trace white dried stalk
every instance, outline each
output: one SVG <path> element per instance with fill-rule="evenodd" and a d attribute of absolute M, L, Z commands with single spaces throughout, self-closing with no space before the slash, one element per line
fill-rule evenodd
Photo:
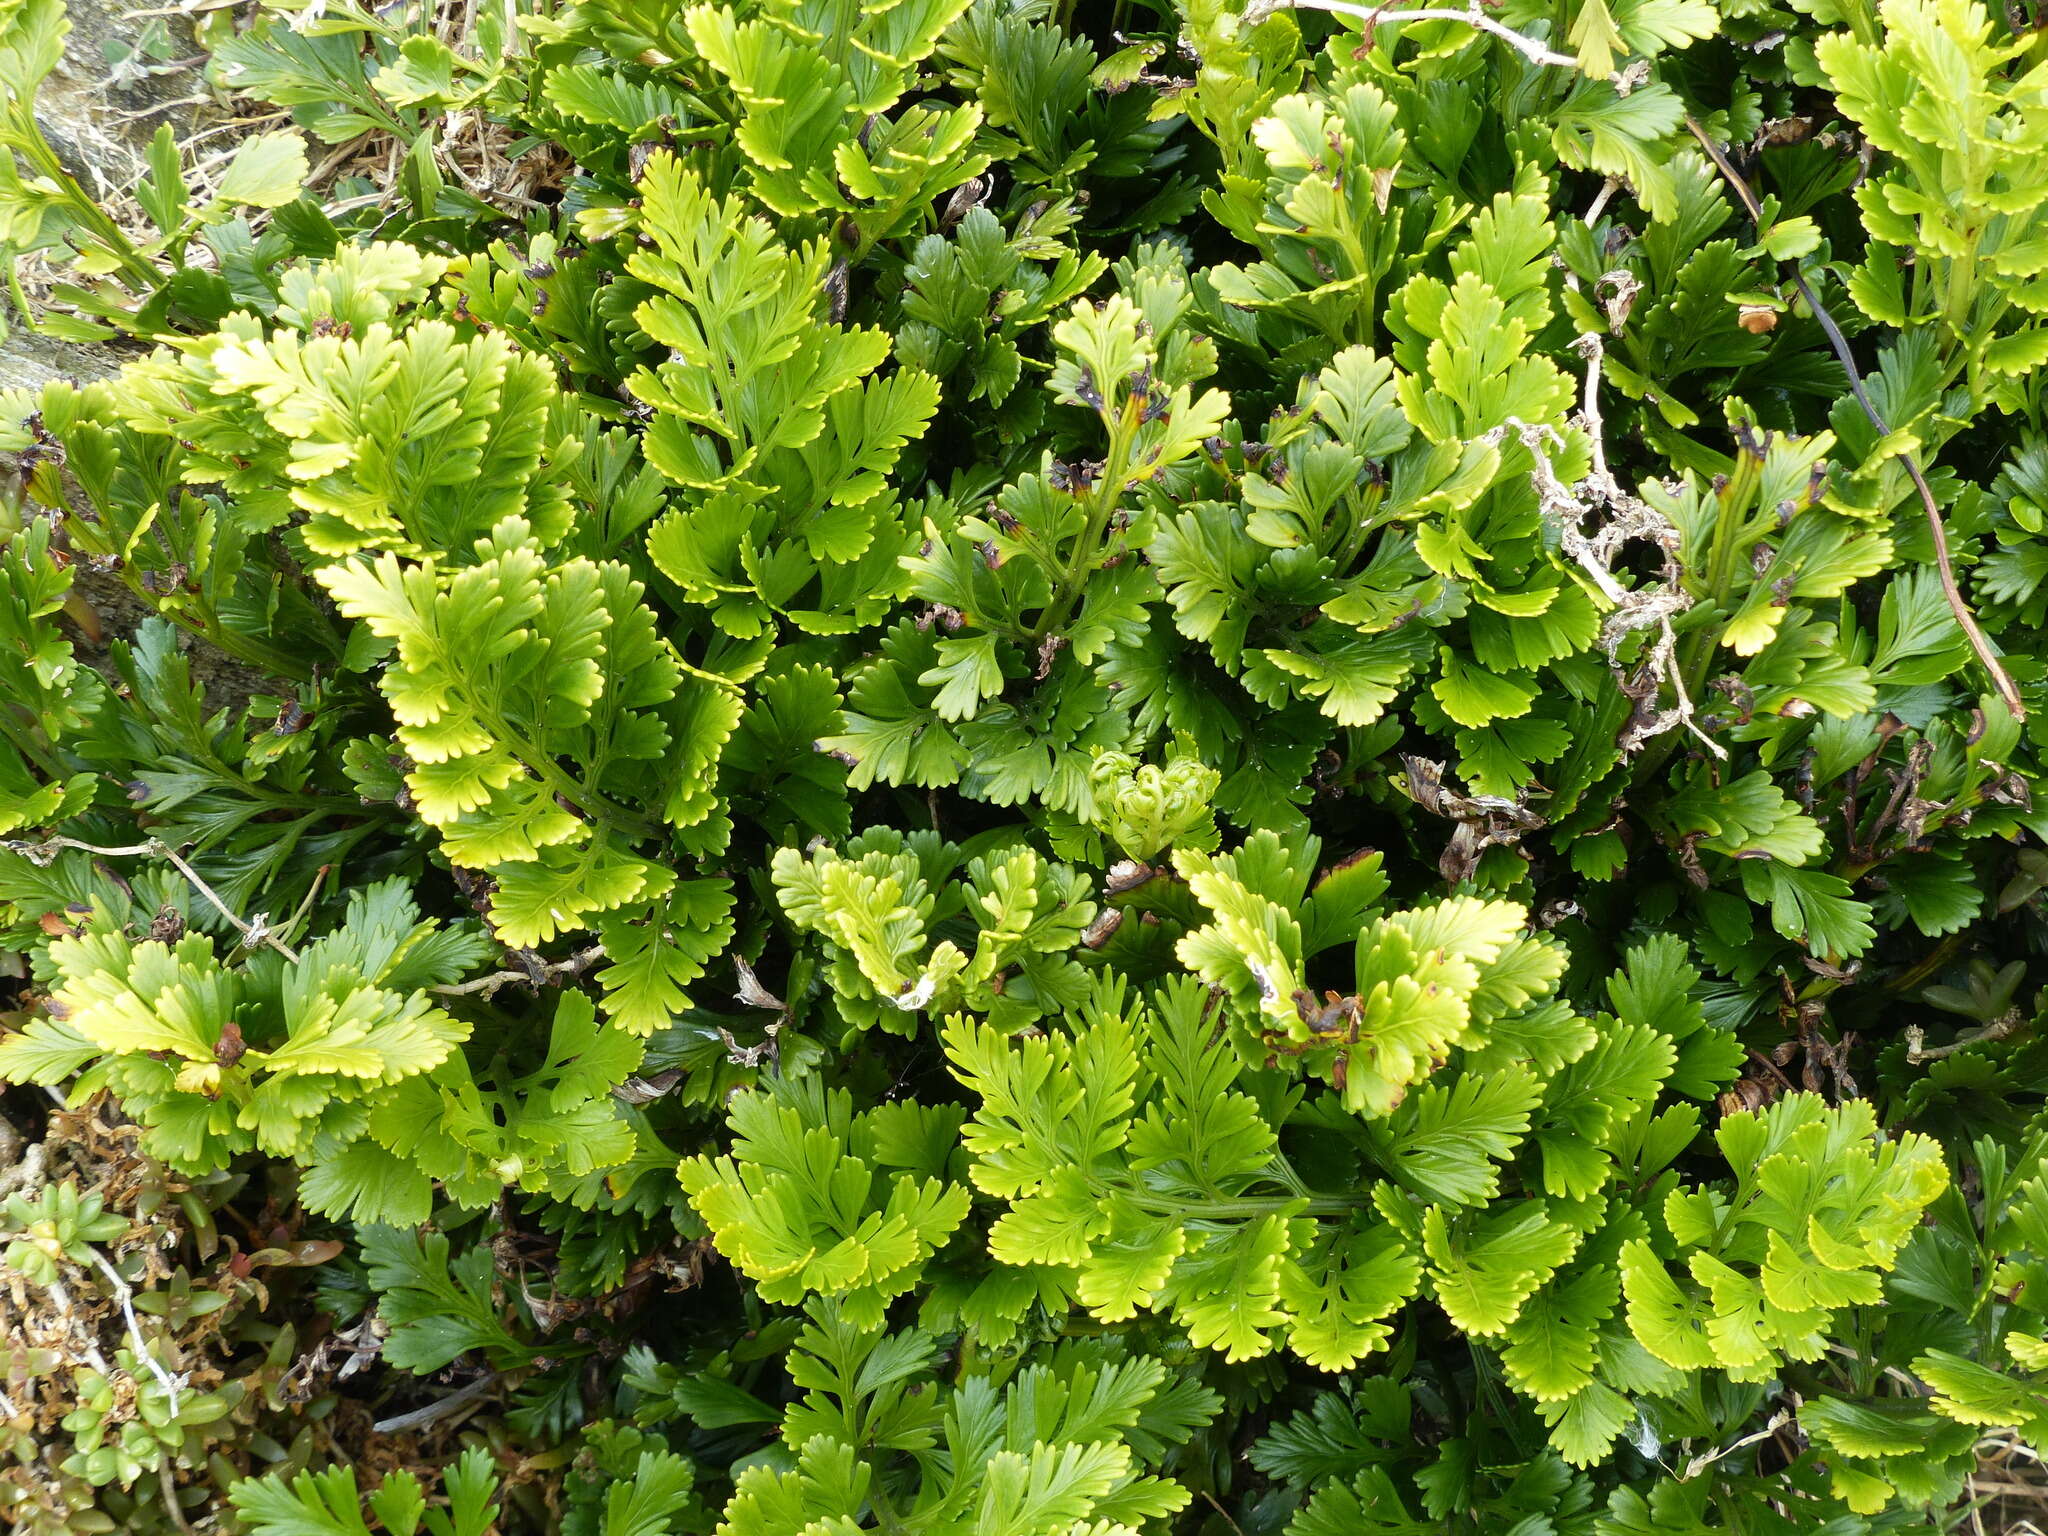
<path fill-rule="evenodd" d="M 1610 663 L 1620 673 L 1619 648 L 1628 635 L 1647 628 L 1657 631 L 1640 663 L 1661 686 L 1669 685 L 1675 703 L 1657 711 L 1638 729 L 1637 744 L 1681 726 L 1698 738 L 1714 756 L 1726 760 L 1727 751 L 1701 730 L 1676 657 L 1677 642 L 1671 619 L 1693 604 L 1675 580 L 1638 589 L 1623 587 L 1611 567 L 1624 543 L 1645 539 L 1668 553 L 1678 542 L 1677 530 L 1662 515 L 1620 485 L 1607 464 L 1598 396 L 1603 344 L 1598 335 L 1586 334 L 1575 344 L 1586 361 L 1584 397 L 1577 421 L 1591 442 L 1592 467 L 1575 486 L 1565 486 L 1549 456 L 1550 448 L 1564 446 L 1562 436 L 1553 428 L 1512 418 L 1488 435 L 1495 442 L 1512 430 L 1532 456 L 1531 476 L 1545 517 L 1558 529 L 1561 547 L 1581 568 L 1612 607 L 1602 627 L 1601 642 Z M 1598 513 L 1606 514 L 1589 538 L 1585 524 Z"/>

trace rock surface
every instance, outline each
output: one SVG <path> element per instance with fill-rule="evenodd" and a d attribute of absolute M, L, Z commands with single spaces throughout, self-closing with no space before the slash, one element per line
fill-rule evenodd
<path fill-rule="evenodd" d="M 44 83 L 37 97 L 37 118 L 48 141 L 85 188 L 103 198 L 119 197 L 141 177 L 148 143 L 160 125 L 168 122 L 181 139 L 229 120 L 205 85 L 190 24 L 184 18 L 142 15 L 117 0 L 67 0 L 71 29 L 60 68 Z M 53 377 L 94 378 L 114 371 L 120 360 L 110 349 L 81 346 L 37 336 L 9 317 L 9 333 L 0 345 L 0 388 L 34 388 Z M 152 26 L 161 26 L 176 68 L 144 68 L 125 62 Z M 146 0 L 135 0 L 143 10 L 154 9 Z M 227 144 L 223 133 L 208 143 Z"/>
<path fill-rule="evenodd" d="M 102 199 L 118 199 L 144 174 L 146 148 L 161 124 L 169 123 L 182 141 L 204 132 L 209 154 L 233 143 L 232 120 L 202 78 L 200 51 L 184 18 L 137 15 L 117 0 L 67 0 L 71 25 L 63 63 L 37 94 L 37 115 L 46 138 L 82 186 Z M 36 389 L 54 377 L 85 381 L 113 374 L 123 361 L 121 348 L 78 344 L 35 334 L 10 315 L 8 333 L 0 345 L 0 388 Z M 105 640 L 127 636 L 150 611 L 115 575 L 81 566 L 75 573 L 75 589 L 98 619 L 92 630 L 72 629 L 71 637 L 88 665 L 106 666 Z M 207 690 L 209 707 L 239 706 L 266 681 L 204 643 L 191 643 L 189 655 L 194 674 Z M 153 71 L 124 65 L 149 26 L 166 23 L 170 54 L 181 67 Z"/>
<path fill-rule="evenodd" d="M 36 389 L 51 378 L 70 378 L 82 382 L 114 372 L 119 360 L 109 349 L 85 347 L 37 336 L 16 325 L 0 345 L 0 389 Z"/>

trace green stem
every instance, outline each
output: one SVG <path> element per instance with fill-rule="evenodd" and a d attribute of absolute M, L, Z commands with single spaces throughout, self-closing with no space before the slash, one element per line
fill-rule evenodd
<path fill-rule="evenodd" d="M 1701 607 L 1716 609 L 1719 622 L 1707 622 L 1688 635 L 1682 647 L 1679 664 L 1688 697 L 1696 703 L 1701 699 L 1727 619 L 1725 610 L 1737 566 L 1739 538 L 1759 479 L 1761 460 L 1738 446 L 1734 469 L 1717 493 L 1717 514 L 1707 558 L 1705 592 L 1695 594 Z M 1668 731 L 1648 748 L 1637 761 L 1633 780 L 1639 784 L 1653 781 L 1685 739 L 1684 731 Z"/>
<path fill-rule="evenodd" d="M 907 1528 L 891 1501 L 881 1487 L 878 1474 L 870 1480 L 869 1503 L 881 1530 L 893 1533 L 903 1532 Z"/>
<path fill-rule="evenodd" d="M 1277 1196 L 1211 1200 L 1195 1202 L 1147 1197 L 1141 1194 L 1133 1197 L 1135 1205 L 1151 1214 L 1191 1220 L 1240 1220 L 1275 1214 L 1340 1215 L 1351 1213 L 1370 1203 L 1365 1197 L 1337 1196 Z"/>
<path fill-rule="evenodd" d="M 310 683 L 314 664 L 288 652 L 274 648 L 224 626 L 212 609 L 190 611 L 165 607 L 157 595 L 144 587 L 134 567 L 124 562 L 120 568 L 123 583 L 137 600 L 156 615 L 203 640 L 234 659 L 272 676 Z"/>
<path fill-rule="evenodd" d="M 0 716 L 0 733 L 19 754 L 30 761 L 42 774 L 47 781 L 58 782 L 67 776 L 54 752 L 37 742 L 33 730 L 23 730 L 13 721 Z"/>
<path fill-rule="evenodd" d="M 1053 580 L 1059 563 L 1035 530 L 1020 521 L 1016 527 L 1003 536 L 1023 548 L 1028 556 L 1046 573 L 1049 582 Z M 1006 632 L 1021 643 L 1034 644 L 1038 633 L 1015 626 L 1004 625 Z"/>
<path fill-rule="evenodd" d="M 1964 245 L 1972 254 L 1966 259 L 1949 259 L 1944 290 L 1942 317 L 1951 339 L 1951 349 L 1964 333 L 1974 299 L 1975 279 L 1975 255 L 1982 231 L 1969 230 L 1964 233 Z"/>
<path fill-rule="evenodd" d="M 1886 989 L 1896 993 L 1908 992 L 1942 968 L 1961 946 L 1961 936 L 1953 934 L 1942 940 L 1924 957 L 1903 973 L 1886 984 Z"/>
<path fill-rule="evenodd" d="M 1284 1185 L 1300 1198 L 1313 1201 L 1316 1197 L 1286 1155 L 1275 1152 L 1271 1164 L 1271 1175 L 1275 1181 Z"/>
<path fill-rule="evenodd" d="M 254 640 L 222 625 L 213 613 L 196 614 L 162 608 L 125 566 L 123 570 L 125 583 L 134 595 L 158 614 L 235 659 L 275 677 L 288 678 L 296 682 L 311 682 L 312 663 Z"/>
<path fill-rule="evenodd" d="M 1709 563 L 1708 597 L 1717 606 L 1726 605 L 1740 554 L 1740 534 L 1748 512 L 1748 502 L 1756 492 L 1762 460 L 1745 449 L 1738 449 L 1735 467 L 1719 494 L 1716 523 Z"/>
<path fill-rule="evenodd" d="M 5 261 L 8 290 L 12 306 L 21 319 L 32 331 L 36 329 L 34 314 L 20 281 L 19 262 L 11 258 Z M 0 325 L 0 339 L 6 335 L 6 327 Z"/>
<path fill-rule="evenodd" d="M 1376 484 L 1368 487 L 1364 497 L 1365 506 L 1357 511 L 1352 529 L 1338 550 L 1333 567 L 1340 578 L 1350 571 L 1371 535 L 1382 526 L 1376 516 L 1384 500 L 1384 487 Z"/>
<path fill-rule="evenodd" d="M 1754 1192 L 1754 1167 L 1736 1169 L 1737 1179 L 1735 1192 L 1717 1218 L 1714 1230 L 1704 1250 L 1718 1258 L 1721 1254 L 1725 1244 L 1733 1234 L 1737 1220 Z"/>
<path fill-rule="evenodd" d="M 1034 646 L 1060 631 L 1067 623 L 1102 555 L 1101 545 L 1121 501 L 1129 469 L 1130 450 L 1136 427 L 1134 407 L 1143 408 L 1136 399 L 1126 399 L 1116 421 L 1111 424 L 1111 440 L 1101 476 L 1095 488 L 1087 519 L 1068 566 L 1056 582 L 1054 591 L 1029 639 Z"/>
<path fill-rule="evenodd" d="M 656 834 L 656 824 L 609 799 L 562 770 L 552 757 L 513 728 L 498 713 L 487 708 L 472 696 L 466 700 L 479 720 L 557 795 L 594 819 L 607 822 L 636 838 L 650 838 Z"/>
<path fill-rule="evenodd" d="M 35 122 L 17 107 L 11 136 L 17 149 L 34 170 L 47 177 L 60 189 L 71 215 L 105 246 L 128 275 L 152 291 L 162 281 L 163 275 L 72 177 Z"/>

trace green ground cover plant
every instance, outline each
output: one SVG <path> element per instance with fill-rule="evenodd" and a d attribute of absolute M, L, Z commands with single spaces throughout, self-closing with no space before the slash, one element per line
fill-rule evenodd
<path fill-rule="evenodd" d="M 0 1072 L 14 1157 L 0 1184 L 7 1334 L 0 1509 L 18 1530 L 295 1536 L 905 1536 L 1820 1535 L 1986 1528 L 1978 1465 L 2048 1430 L 2048 1061 L 2040 1028 L 2048 888 L 2048 20 L 1963 0 L 1514 0 L 1462 10 L 1119 0 L 533 0 L 464 9 L 257 2 L 205 31 L 210 87 L 275 113 L 222 161 L 159 133 L 138 186 L 96 201 L 50 145 L 34 108 L 66 33 L 61 0 L 0 0 L 0 220 L 14 323 L 101 350 L 118 372 L 0 398 Z"/>

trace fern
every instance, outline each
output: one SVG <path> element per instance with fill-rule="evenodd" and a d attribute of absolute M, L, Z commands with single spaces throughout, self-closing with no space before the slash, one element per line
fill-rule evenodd
<path fill-rule="evenodd" d="M 1037 0 L 601 0 L 450 16 L 337 1 L 197 24 L 211 85 L 275 112 L 202 169 L 167 129 L 103 210 L 35 118 L 65 38 L 49 0 L 0 0 L 0 230 L 20 320 L 55 337 L 132 339 L 96 381 L 0 393 L 0 1078 L 64 1098 L 3 1213 L 25 1349 L 0 1511 L 32 1532 L 222 1525 L 303 1536 L 961 1533 L 1671 1531 L 1933 1528 L 1952 1518 L 1981 1432 L 2048 1433 L 2042 1045 L 2041 643 L 2048 503 L 2040 42 L 1970 0 L 1781 8 L 1635 0 L 1376 13 L 1186 0 L 1107 13 Z M 439 1482 L 352 1469 L 360 1399 L 467 1449 Z M 173 66 L 150 30 L 118 73 Z"/>

